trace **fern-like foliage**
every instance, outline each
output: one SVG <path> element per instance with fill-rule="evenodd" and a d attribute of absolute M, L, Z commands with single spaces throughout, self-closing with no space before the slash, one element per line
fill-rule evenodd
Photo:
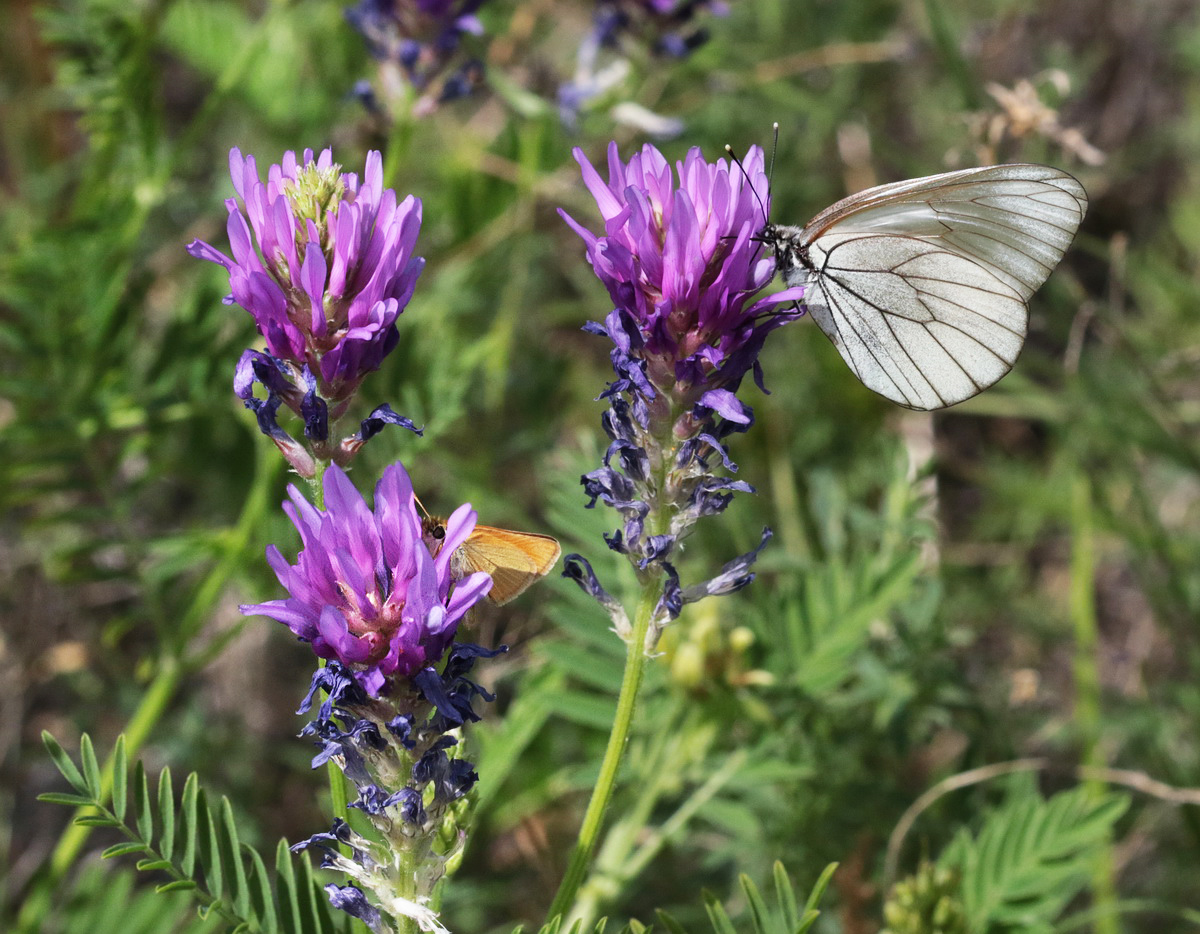
<path fill-rule="evenodd" d="M 785 867 L 777 860 L 773 869 L 776 896 L 774 906 L 769 906 L 754 882 L 743 873 L 738 879 L 747 904 L 750 921 L 750 934 L 806 934 L 821 914 L 817 907 L 837 867 L 836 863 L 830 864 L 821 874 L 801 909 Z M 702 894 L 714 934 L 738 934 L 738 929 L 717 896 L 707 891 Z M 608 925 L 607 919 L 600 919 L 589 932 L 584 932 L 580 921 L 564 931 L 559 917 L 539 928 L 538 934 L 604 934 Z M 661 910 L 656 912 L 657 923 L 666 934 L 688 934 L 687 930 L 672 916 Z M 652 934 L 656 926 L 643 924 L 635 919 L 626 923 L 616 934 Z M 523 927 L 518 927 L 511 934 L 523 934 Z"/>
<path fill-rule="evenodd" d="M 740 876 L 739 881 L 748 906 L 752 934 L 806 934 L 820 915 L 817 906 L 837 867 L 836 862 L 828 865 L 816 882 L 803 908 L 799 908 L 794 889 L 783 864 L 777 861 L 773 868 L 776 896 L 774 908 L 770 908 L 751 879 L 744 874 Z M 715 934 L 738 934 L 737 929 L 718 898 L 706 891 L 704 897 L 706 909 Z M 670 934 L 687 934 L 682 927 L 663 912 L 658 912 L 659 920 Z"/>
<path fill-rule="evenodd" d="M 163 872 L 170 880 L 155 887 L 159 893 L 186 892 L 192 896 L 201 919 L 219 918 L 231 934 L 342 934 L 349 930 L 349 919 L 335 919 L 306 859 L 293 860 L 285 840 L 276 847 L 274 884 L 260 853 L 240 841 L 232 809 L 227 797 L 211 808 L 195 772 L 187 777 L 177 804 L 170 769 L 162 769 L 155 793 L 140 760 L 130 774 L 123 735 L 114 748 L 110 803 L 91 739 L 86 733 L 81 738 L 79 767 L 49 732 L 43 732 L 42 739 L 55 765 L 77 793 L 44 793 L 38 800 L 90 809 L 74 821 L 79 825 L 116 828 L 129 839 L 105 849 L 102 859 L 138 854 L 137 870 Z"/>
<path fill-rule="evenodd" d="M 960 896 L 971 932 L 1017 931 L 1032 934 L 1054 931 L 1054 922 L 1086 884 L 1100 849 L 1106 844 L 1114 823 L 1129 806 L 1128 795 L 1100 791 L 1086 786 L 1058 793 L 1046 801 L 1035 793 L 1022 794 L 990 815 L 976 837 L 963 830 L 943 853 L 938 865 L 958 871 L 961 879 Z"/>

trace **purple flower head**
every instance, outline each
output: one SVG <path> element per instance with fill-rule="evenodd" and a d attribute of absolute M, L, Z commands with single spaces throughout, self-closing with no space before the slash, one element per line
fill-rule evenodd
<path fill-rule="evenodd" d="M 775 312 L 777 305 L 795 300 L 801 293 L 794 289 L 754 301 L 754 297 L 774 276 L 774 265 L 754 236 L 764 223 L 770 197 L 761 148 L 751 147 L 740 168 L 723 160 L 708 164 L 698 149 L 692 149 L 674 170 L 658 150 L 649 144 L 623 164 L 614 141 L 608 151 L 608 182 L 603 180 L 580 149 L 574 150 L 586 185 L 596 201 L 604 222 L 602 233 L 593 233 L 562 211 L 562 216 L 585 241 L 588 260 L 616 306 L 602 327 L 615 344 L 614 362 L 620 378 L 637 384 L 640 373 L 653 386 L 683 402 L 696 403 L 703 392 L 727 386 L 734 389 L 753 363 L 767 332 L 799 316 L 796 312 Z"/>
<path fill-rule="evenodd" d="M 336 660 L 351 670 L 366 693 L 378 697 L 390 677 L 408 677 L 437 662 L 450 645 L 462 617 L 492 587 L 489 575 L 477 572 L 456 581 L 452 578 L 450 557 L 475 528 L 476 514 L 467 503 L 457 509 L 445 523 L 446 534 L 436 558 L 426 546 L 410 480 L 401 463 L 388 466 L 376 487 L 373 511 L 339 467 L 332 465 L 324 472 L 325 510 L 317 509 L 292 485 L 284 509 L 300 532 L 303 546 L 292 566 L 274 544 L 267 549 L 268 562 L 289 594 L 288 598 L 240 607 L 244 614 L 263 614 L 284 623 L 320 657 Z"/>
<path fill-rule="evenodd" d="M 250 313 L 272 356 L 294 368 L 293 382 L 300 384 L 305 368 L 319 380 L 319 395 L 336 407 L 352 395 L 364 375 L 376 369 L 398 342 L 397 319 L 409 301 L 425 261 L 413 255 L 421 223 L 421 201 L 410 195 L 400 203 L 394 190 L 384 188 L 380 153 L 369 152 L 363 177 L 342 172 L 327 149 L 317 157 L 306 149 L 301 160 L 288 151 L 279 165 L 271 165 L 264 184 L 253 156 L 245 156 L 236 148 L 230 152 L 230 172 L 237 197 L 226 200 L 231 258 L 205 242 L 194 241 L 187 247 L 190 255 L 220 264 L 229 271 L 231 299 Z"/>

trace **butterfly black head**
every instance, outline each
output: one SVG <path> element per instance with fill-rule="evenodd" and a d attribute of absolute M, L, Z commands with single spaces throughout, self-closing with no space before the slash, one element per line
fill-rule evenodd
<path fill-rule="evenodd" d="M 777 273 L 792 285 L 790 279 L 811 269 L 807 247 L 802 235 L 802 228 L 766 223 L 755 235 L 753 239 L 768 246 L 774 254 Z"/>

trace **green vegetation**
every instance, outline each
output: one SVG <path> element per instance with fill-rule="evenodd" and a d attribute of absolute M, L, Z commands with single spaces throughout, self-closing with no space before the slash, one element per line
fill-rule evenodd
<path fill-rule="evenodd" d="M 494 0 L 481 9 L 488 74 L 478 92 L 417 119 L 370 116 L 348 92 L 377 68 L 335 1 L 64 0 L 0 8 L 5 135 L 0 166 L 0 614 L 0 857 L 6 866 L 0 930 L 45 934 L 230 930 L 249 917 L 263 930 L 333 930 L 346 919 L 327 909 L 306 862 L 259 856 L 328 828 L 328 782 L 293 714 L 309 684 L 312 658 L 281 625 L 237 615 L 236 605 L 279 596 L 262 550 L 295 537 L 281 511 L 286 470 L 230 389 L 236 359 L 259 340 L 246 313 L 221 304 L 226 279 L 183 251 L 194 237 L 223 246 L 228 150 L 235 145 L 267 166 L 287 150 L 329 147 L 348 170 L 381 148 L 389 185 L 424 200 L 424 272 L 400 326 L 400 346 L 363 388 L 363 414 L 383 401 L 425 427 L 424 437 L 386 432 L 365 448 L 351 476 L 362 490 L 399 457 L 431 512 L 469 500 L 486 524 L 555 534 L 631 606 L 638 585 L 626 562 L 603 546 L 614 514 L 587 510 L 577 478 L 600 463 L 606 446 L 595 398 L 611 376 L 606 341 L 579 331 L 612 307 L 556 209 L 596 222 L 571 147 L 599 161 L 610 138 L 627 154 L 646 139 L 611 115 L 621 100 L 685 122 L 683 135 L 657 145 L 672 159 L 699 145 L 710 158 L 778 137 L 772 221 L 798 224 L 854 189 L 996 160 L 1046 162 L 1075 173 L 1091 195 L 1089 217 L 1063 263 L 1031 303 L 1031 335 L 1015 370 L 989 392 L 934 416 L 900 410 L 859 385 L 811 321 L 774 333 L 762 357 L 769 395 L 747 393 L 757 424 L 731 446 L 739 477 L 757 488 L 688 541 L 685 580 L 755 547 L 764 524 L 776 530 L 749 589 L 684 610 L 647 666 L 640 709 L 604 837 L 576 905 L 585 930 L 607 916 L 608 930 L 784 934 L 1069 932 L 1152 934 L 1200 929 L 1200 183 L 1200 23 L 1191 4 L 1088 0 L 836 0 L 731 2 L 728 17 L 707 19 L 711 39 L 683 61 L 634 55 L 631 76 L 568 132 L 552 101 L 591 17 L 589 2 Z M 459 934 L 538 931 L 563 872 L 612 721 L 625 652 L 603 611 L 555 573 L 508 607 L 481 612 L 470 638 L 512 650 L 475 670 L 499 699 L 471 731 L 480 782 L 466 857 L 442 889 L 443 920 Z M 73 827 L 70 809 L 35 803 L 43 792 L 72 807 L 108 800 Z M 173 798 L 170 771 L 191 777 Z"/>

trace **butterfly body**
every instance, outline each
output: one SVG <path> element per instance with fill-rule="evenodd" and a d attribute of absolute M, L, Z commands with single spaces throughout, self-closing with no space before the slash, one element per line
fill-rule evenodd
<path fill-rule="evenodd" d="M 1049 166 L 1019 164 L 970 169 L 880 186 L 852 195 L 825 209 L 802 228 L 766 224 L 757 235 L 775 250 L 777 270 L 789 287 L 806 287 L 804 305 L 856 375 L 869 388 L 906 407 L 928 410 L 956 404 L 992 385 L 1011 369 L 1023 345 L 1028 323 L 1028 300 L 1058 263 L 1073 238 L 1087 206 L 1086 193 L 1076 178 Z"/>

